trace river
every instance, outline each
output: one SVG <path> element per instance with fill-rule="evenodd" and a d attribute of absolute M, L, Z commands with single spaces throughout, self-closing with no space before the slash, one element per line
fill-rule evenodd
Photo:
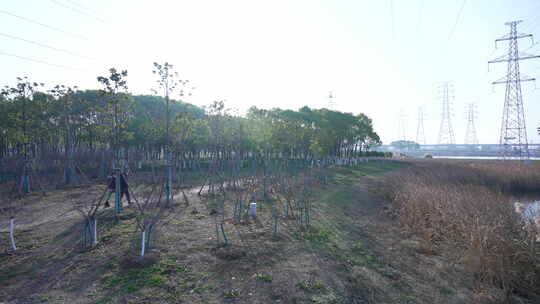
<path fill-rule="evenodd" d="M 500 160 L 504 159 L 502 157 L 494 156 L 433 156 L 433 158 L 442 159 L 465 159 L 476 160 L 474 159 L 483 160 Z M 531 157 L 528 159 L 533 160 L 540 160 L 540 157 Z M 519 158 L 513 157 L 508 157 L 507 159 L 515 160 L 519 160 Z"/>

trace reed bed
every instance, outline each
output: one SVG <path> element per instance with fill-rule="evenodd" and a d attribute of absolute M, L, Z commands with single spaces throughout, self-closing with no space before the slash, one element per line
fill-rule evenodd
<path fill-rule="evenodd" d="M 536 164 L 526 166 L 516 162 L 466 162 L 420 161 L 412 164 L 409 168 L 388 176 L 382 182 L 383 191 L 393 204 L 392 212 L 404 231 L 413 233 L 421 237 L 421 246 L 424 253 L 446 255 L 458 263 L 463 263 L 479 285 L 489 284 L 503 289 L 508 296 L 516 294 L 534 301 L 540 301 L 540 244 L 537 240 L 540 229 L 534 222 L 526 222 L 520 214 L 515 211 L 514 202 L 518 199 L 540 197 L 540 166 Z"/>

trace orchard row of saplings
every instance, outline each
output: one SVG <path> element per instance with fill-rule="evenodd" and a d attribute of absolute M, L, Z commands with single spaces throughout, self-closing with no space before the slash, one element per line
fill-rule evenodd
<path fill-rule="evenodd" d="M 136 165 L 132 169 L 129 162 L 121 162 L 119 178 L 120 190 L 116 188 L 116 179 L 114 175 L 109 175 L 105 186 L 99 194 L 90 194 L 73 202 L 73 208 L 82 216 L 80 245 L 84 248 L 91 248 L 99 243 L 98 226 L 99 218 L 107 218 L 113 211 L 116 221 L 124 211 L 122 199 L 125 193 L 129 204 L 134 209 L 136 216 L 138 250 L 142 258 L 155 237 L 155 232 L 159 225 L 172 214 L 184 211 L 190 204 L 189 195 L 194 192 L 216 202 L 210 210 L 215 228 L 217 246 L 227 246 L 231 243 L 225 223 L 246 224 L 257 218 L 257 206 L 264 206 L 270 211 L 268 224 L 273 237 L 279 236 L 280 221 L 292 222 L 300 229 L 307 229 L 311 222 L 311 194 L 316 184 L 328 184 L 327 166 L 359 166 L 367 158 L 346 158 L 329 157 L 321 160 L 246 159 L 221 161 L 217 160 L 207 166 L 203 166 L 198 162 L 183 162 L 173 172 L 172 183 L 168 189 L 166 177 L 156 175 L 156 170 L 146 170 L 141 166 Z M 12 251 L 17 250 L 14 234 L 15 208 L 11 208 L 10 229 L 9 233 Z M 188 185 L 185 178 L 188 172 L 197 173 L 197 178 L 193 178 Z M 114 211 L 105 208 L 114 194 Z M 131 164 L 140 164 L 140 162 L 131 162 Z"/>
<path fill-rule="evenodd" d="M 210 195 L 225 194 L 231 187 L 238 193 L 253 191 L 249 199 L 233 199 L 236 221 L 242 218 L 248 202 L 255 200 L 254 193 L 262 192 L 264 201 L 274 201 L 268 194 L 276 190 L 268 181 L 282 174 L 279 180 L 302 185 L 301 198 L 286 202 L 284 211 L 287 216 L 294 214 L 303 226 L 309 223 L 308 189 L 314 180 L 313 169 L 337 162 L 358 163 L 360 155 L 368 155 L 370 146 L 381 143 L 369 118 L 363 114 L 356 115 L 323 109 L 315 110 L 305 107 L 298 111 L 275 109 L 265 111 L 252 107 L 246 117 L 236 116 L 219 101 L 204 109 L 182 102 L 175 102 L 170 96 L 186 97 L 192 94 L 189 81 L 180 79 L 170 63 L 154 63 L 153 72 L 158 82 L 154 92 L 158 96 L 133 96 L 128 91 L 127 72 L 110 69 L 108 75 L 96 77 L 102 89 L 95 91 L 80 91 L 75 87 L 59 85 L 43 93 L 43 84 L 30 81 L 26 78 L 18 78 L 16 86 L 3 88 L 0 100 L 0 146 L 2 179 L 12 183 L 9 199 L 10 204 L 35 188 L 45 192 L 44 185 L 40 180 L 61 164 L 64 184 L 71 185 L 89 182 L 96 174 L 89 175 L 91 164 L 99 163 L 98 176 L 108 175 L 108 182 L 101 195 L 90 201 L 78 202 L 76 208 L 85 218 L 81 242 L 85 246 L 98 243 L 98 219 L 102 205 L 114 194 L 115 215 L 123 212 L 122 197 L 134 202 L 138 213 L 137 219 L 141 237 L 141 255 L 143 255 L 157 224 L 172 208 L 176 192 L 190 184 L 200 183 L 199 195 L 205 188 Z M 139 186 L 128 186 L 128 163 L 138 161 L 137 170 L 147 172 L 145 181 Z M 213 212 L 222 216 L 221 224 L 215 221 L 217 238 L 228 242 L 223 224 L 225 208 Z M 14 216 L 10 217 L 10 235 L 12 249 L 16 249 L 14 237 Z M 274 231 L 277 232 L 279 214 L 277 204 L 273 204 Z M 188 196 L 182 191 L 183 201 L 188 204 Z"/>

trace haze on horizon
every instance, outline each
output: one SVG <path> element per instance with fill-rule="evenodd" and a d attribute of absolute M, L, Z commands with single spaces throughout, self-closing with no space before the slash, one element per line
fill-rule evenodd
<path fill-rule="evenodd" d="M 491 82 L 506 75 L 506 63 L 487 66 L 487 61 L 504 54 L 508 44 L 500 43 L 498 49 L 494 49 L 494 40 L 508 33 L 507 21 L 524 20 L 518 27 L 519 32 L 534 34 L 535 44 L 527 39 L 520 39 L 520 51 L 540 55 L 540 2 L 533 0 L 485 0 L 475 1 L 453 0 L 430 1 L 424 0 L 344 1 L 300 0 L 253 1 L 241 0 L 222 1 L 62 0 L 20 0 L 5 2 L 0 11 L 0 41 L 1 85 L 13 84 L 17 76 L 25 76 L 51 87 L 57 84 L 76 85 L 83 89 L 98 89 L 97 76 L 105 74 L 110 67 L 129 70 L 128 85 L 133 94 L 150 94 L 156 80 L 151 72 L 153 62 L 171 62 L 184 79 L 189 79 L 197 88 L 185 101 L 201 106 L 216 100 L 226 100 L 226 104 L 243 112 L 253 105 L 263 108 L 279 107 L 297 109 L 305 105 L 316 108 L 328 106 L 328 93 L 333 92 L 336 110 L 357 113 L 361 112 L 373 119 L 375 129 L 384 143 L 396 140 L 399 134 L 397 120 L 400 111 L 405 112 L 407 139 L 415 140 L 418 107 L 423 106 L 427 143 L 436 143 L 440 120 L 441 105 L 437 95 L 437 84 L 443 81 L 452 81 L 455 89 L 452 120 L 457 144 L 464 142 L 466 123 L 466 103 L 477 103 L 476 129 L 480 143 L 498 143 L 504 99 L 504 85 L 492 86 Z M 540 123 L 540 93 L 533 82 L 522 83 L 523 98 L 529 142 L 540 143 L 536 130 Z M 521 73 L 533 77 L 540 76 L 540 59 L 520 62 Z"/>

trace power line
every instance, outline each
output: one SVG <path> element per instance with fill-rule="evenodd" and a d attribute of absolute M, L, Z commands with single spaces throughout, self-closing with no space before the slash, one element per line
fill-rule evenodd
<path fill-rule="evenodd" d="M 94 60 L 96 59 L 85 56 L 79 54 L 68 50 L 58 48 L 44 44 L 26 39 L 18 37 L 3 33 L 0 32 L 0 36 L 3 36 L 12 39 L 22 41 L 42 47 L 60 52 L 62 52 L 73 56 L 80 57 L 86 59 Z"/>
<path fill-rule="evenodd" d="M 89 10 L 88 7 L 85 6 L 80 4 L 80 3 L 70 0 L 64 0 L 67 2 L 71 3 L 73 5 L 85 10 Z"/>
<path fill-rule="evenodd" d="M 20 59 L 29 61 L 43 64 L 59 68 L 70 70 L 83 71 L 83 70 L 67 66 L 61 65 L 56 64 L 40 60 L 22 56 L 17 55 L 3 52 L 4 51 L 0 51 L 0 55 L 4 55 L 5 56 L 18 58 Z"/>
<path fill-rule="evenodd" d="M 449 41 L 452 37 L 457 26 L 459 22 L 460 17 L 465 6 L 466 2 L 466 0 L 464 0 L 456 17 L 456 19 L 453 27 L 452 28 L 448 37 L 448 39 Z"/>
<path fill-rule="evenodd" d="M 90 14 L 83 11 L 69 6 L 59 2 L 55 0 L 52 0 L 50 1 L 62 7 L 75 12 L 77 13 L 104 23 L 106 23 L 105 20 Z"/>
<path fill-rule="evenodd" d="M 391 23 L 392 39 L 395 39 L 395 22 L 394 5 L 394 0 L 390 0 L 390 9 L 391 19 Z"/>
<path fill-rule="evenodd" d="M 540 5 L 538 5 L 534 7 L 527 10 L 534 13 L 530 14 L 524 18 L 523 19 L 525 22 L 523 27 L 522 28 L 523 31 L 528 32 L 534 32 L 537 26 L 535 26 L 538 21 L 540 20 L 540 16 L 539 16 L 534 12 L 536 12 L 540 9 Z"/>
<path fill-rule="evenodd" d="M 536 17 L 536 18 L 533 22 L 530 30 L 528 31 L 531 32 L 535 32 L 538 27 L 540 24 L 540 18 L 538 17 Z"/>
<path fill-rule="evenodd" d="M 59 28 L 58 28 L 41 23 L 41 22 L 26 18 L 6 11 L 0 9 L 0 13 L 14 17 L 25 21 L 31 23 L 47 28 L 51 30 L 59 32 L 73 37 L 78 39 L 83 40 L 90 42 L 93 42 L 87 38 L 83 36 L 65 31 Z"/>
<path fill-rule="evenodd" d="M 524 50 L 525 51 L 527 51 L 535 47 L 540 44 L 539 42 L 534 42 L 536 43 L 531 44 L 529 47 Z"/>
<path fill-rule="evenodd" d="M 420 34 L 420 30 L 422 21 L 422 18 L 424 6 L 424 0 L 420 0 L 420 6 L 418 12 L 418 16 L 416 30 L 418 35 Z"/>

